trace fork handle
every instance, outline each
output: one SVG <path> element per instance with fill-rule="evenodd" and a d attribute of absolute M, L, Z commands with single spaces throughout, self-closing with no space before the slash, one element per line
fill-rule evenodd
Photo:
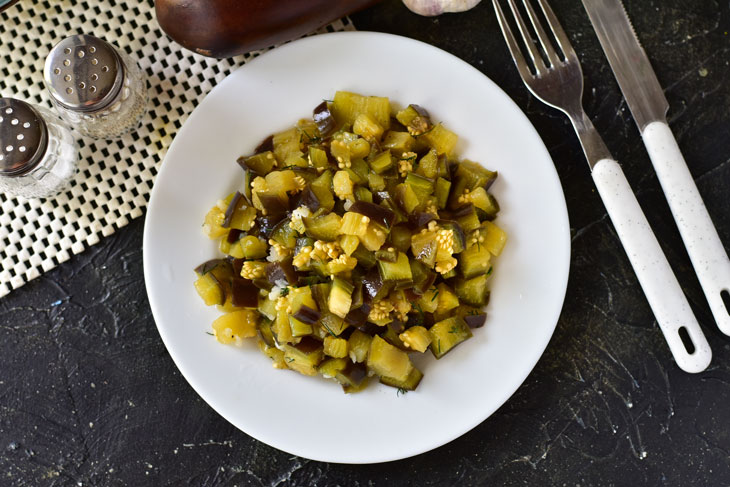
<path fill-rule="evenodd" d="M 730 309 L 726 308 L 722 298 L 722 291 L 730 292 L 730 261 L 690 172 L 673 135 L 668 125 L 661 120 L 647 125 L 642 134 L 646 147 L 694 268 L 718 327 L 725 335 L 730 335 Z"/>
<path fill-rule="evenodd" d="M 619 164 L 611 159 L 602 159 L 593 166 L 592 177 L 646 297 L 678 366 L 684 371 L 694 373 L 704 371 L 709 364 L 712 354 L 708 343 L 670 266 L 631 188 Z M 679 333 L 682 329 L 686 330 L 686 336 L 695 348 L 690 354 Z"/>

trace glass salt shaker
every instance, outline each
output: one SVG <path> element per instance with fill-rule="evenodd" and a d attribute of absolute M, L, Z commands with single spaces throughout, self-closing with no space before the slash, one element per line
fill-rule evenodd
<path fill-rule="evenodd" d="M 42 198 L 51 196 L 64 190 L 71 181 L 77 170 L 79 157 L 78 147 L 71 131 L 54 113 L 45 108 L 31 105 L 23 101 L 11 98 L 0 98 L 0 191 L 27 198 Z"/>
<path fill-rule="evenodd" d="M 45 61 L 44 80 L 53 102 L 63 119 L 82 134 L 99 139 L 116 138 L 136 128 L 145 112 L 148 99 L 145 76 L 135 60 L 102 39 L 89 35 L 74 35 L 64 39 L 54 46 Z"/>

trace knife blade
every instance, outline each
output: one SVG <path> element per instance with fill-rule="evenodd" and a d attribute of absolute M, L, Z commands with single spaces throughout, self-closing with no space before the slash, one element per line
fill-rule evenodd
<path fill-rule="evenodd" d="M 730 310 L 724 303 L 723 294 L 730 291 L 730 261 L 676 141 L 666 121 L 666 116 L 669 106 L 655 73 L 620 0 L 581 0 L 584 6 L 630 110 L 637 124 L 697 276 L 719 329 L 730 336 Z"/>

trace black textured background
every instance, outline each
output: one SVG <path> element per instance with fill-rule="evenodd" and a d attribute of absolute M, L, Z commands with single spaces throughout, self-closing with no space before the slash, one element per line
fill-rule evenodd
<path fill-rule="evenodd" d="M 570 215 L 573 248 L 568 293 L 558 327 L 548 349 L 526 382 L 498 412 L 466 435 L 432 452 L 398 462 L 367 466 L 331 465 L 294 457 L 257 442 L 228 424 L 204 403 L 177 372 L 156 331 L 144 289 L 141 245 L 144 220 L 137 220 L 93 248 L 0 300 L 0 486 L 116 486 L 437 485 L 630 485 L 711 486 L 730 485 L 730 340 L 717 331 L 639 136 L 582 7 L 576 0 L 551 0 L 581 59 L 586 77 L 585 106 L 630 180 L 712 346 L 714 357 L 709 370 L 694 376 L 681 372 L 673 362 L 590 179 L 580 147 L 566 119 L 528 95 L 512 65 L 488 0 L 467 13 L 430 19 L 413 16 L 396 0 L 386 2 L 352 17 L 357 29 L 396 33 L 426 41 L 459 56 L 492 78 L 523 108 L 549 148 L 563 184 Z M 730 4 L 725 0 L 630 0 L 625 4 L 667 94 L 671 125 L 727 250 L 730 244 Z"/>

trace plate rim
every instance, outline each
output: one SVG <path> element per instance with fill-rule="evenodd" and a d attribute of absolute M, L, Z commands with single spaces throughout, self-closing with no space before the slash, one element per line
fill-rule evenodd
<path fill-rule="evenodd" d="M 307 37 L 290 42 L 251 60 L 234 70 L 214 86 L 194 108 L 172 141 L 164 158 L 155 180 L 145 214 L 142 249 L 143 255 L 143 269 L 148 300 L 157 329 L 168 353 L 181 374 L 192 388 L 213 410 L 246 435 L 282 451 L 313 460 L 333 463 L 352 464 L 366 464 L 383 463 L 412 457 L 445 445 L 467 433 L 490 417 L 509 400 L 522 385 L 544 354 L 557 326 L 565 301 L 571 262 L 571 247 L 569 218 L 565 196 L 557 170 L 548 150 L 538 132 L 525 113 L 504 90 L 486 75 L 467 62 L 449 52 L 427 43 L 395 34 L 366 31 L 343 31 L 323 34 Z M 356 38 L 361 37 L 366 39 L 374 36 L 389 38 L 395 42 L 409 43 L 420 49 L 430 50 L 461 64 L 464 69 L 474 71 L 495 88 L 524 120 L 527 130 L 531 131 L 537 141 L 543 157 L 551 163 L 552 174 L 559 190 L 560 215 L 556 216 L 560 224 L 566 230 L 563 234 L 564 250 L 562 258 L 565 262 L 565 269 L 559 278 L 560 290 L 560 299 L 555 301 L 554 315 L 549 320 L 552 324 L 549 331 L 540 343 L 539 352 L 534 357 L 530 357 L 529 364 L 521 378 L 505 390 L 505 395 L 494 409 L 481 417 L 475 417 L 473 421 L 432 443 L 423 444 L 395 456 L 372 457 L 361 461 L 324 458 L 318 455 L 310 455 L 281 446 L 276 442 L 246 430 L 220 411 L 215 399 L 206 397 L 188 369 L 189 365 L 176 351 L 168 335 L 168 330 L 160 325 L 162 313 L 152 295 L 149 283 L 153 265 L 148 262 L 151 246 L 149 228 L 158 198 L 157 183 L 169 169 L 170 165 L 166 163 L 176 151 L 178 137 L 183 131 L 185 126 L 198 118 L 199 109 L 212 94 L 223 89 L 229 83 L 233 74 L 258 62 L 273 52 L 281 52 L 296 44 L 325 42 L 340 37 Z"/>

